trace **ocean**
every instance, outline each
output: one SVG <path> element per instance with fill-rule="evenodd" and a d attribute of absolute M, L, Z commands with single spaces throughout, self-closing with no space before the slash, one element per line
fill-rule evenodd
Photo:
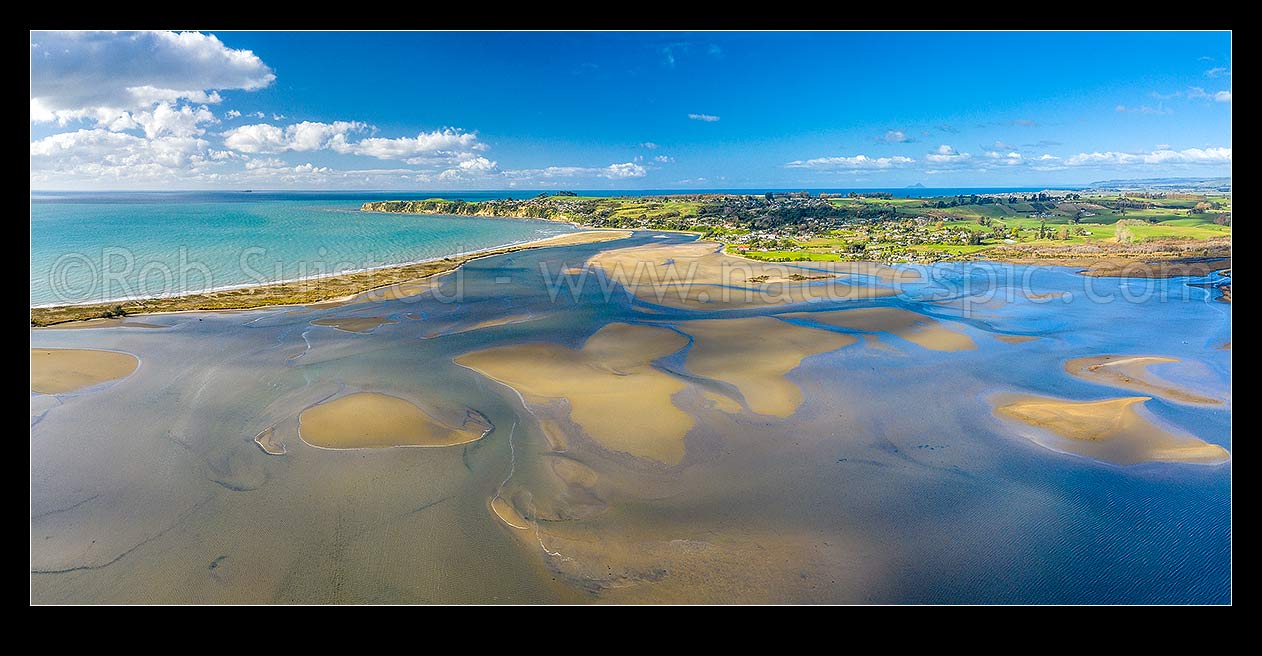
<path fill-rule="evenodd" d="M 343 194 L 147 193 L 68 194 L 32 194 L 31 215 L 31 306 L 92 303 L 129 298 L 180 294 L 236 286 L 261 284 L 432 259 L 530 241 L 575 231 L 573 226 L 554 222 L 470 217 L 364 214 L 357 211 L 363 201 L 381 199 L 381 195 Z"/>

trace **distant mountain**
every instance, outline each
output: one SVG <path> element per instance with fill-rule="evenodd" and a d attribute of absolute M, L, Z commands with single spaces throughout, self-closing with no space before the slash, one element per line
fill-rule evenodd
<path fill-rule="evenodd" d="M 1154 189 L 1213 191 L 1231 191 L 1231 177 L 1215 177 L 1213 178 L 1152 178 L 1121 180 L 1110 180 L 1093 182 L 1088 185 L 1086 190 L 1131 190 Z"/>
<path fill-rule="evenodd" d="M 922 183 L 917 182 L 919 183 L 912 184 L 907 186 L 906 188 L 926 188 L 926 186 Z"/>

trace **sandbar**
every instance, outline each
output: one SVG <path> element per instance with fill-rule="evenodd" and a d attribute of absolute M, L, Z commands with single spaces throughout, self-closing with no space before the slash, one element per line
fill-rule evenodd
<path fill-rule="evenodd" d="M 59 394 L 71 392 L 128 376 L 139 367 L 139 359 L 132 354 L 110 351 L 83 349 L 33 349 L 29 352 L 31 369 L 30 386 L 31 391 L 46 394 Z"/>
<path fill-rule="evenodd" d="M 693 373 L 731 384 L 738 389 L 752 412 L 781 418 L 791 416 L 804 403 L 800 387 L 785 378 L 786 374 L 798 367 L 806 357 L 844 347 L 857 342 L 857 337 L 826 330 L 799 326 L 771 317 L 689 321 L 678 323 L 678 329 L 695 338 L 685 361 L 685 367 Z"/>
<path fill-rule="evenodd" d="M 57 324 L 43 328 L 56 330 L 73 329 L 104 328 L 120 327 L 128 328 L 158 329 L 171 327 L 166 325 L 126 320 L 118 318 L 97 318 L 69 323 Z"/>
<path fill-rule="evenodd" d="M 688 343 L 685 337 L 670 329 L 613 322 L 599 329 L 578 351 L 555 343 L 535 343 L 497 347 L 458 356 L 454 361 L 515 389 L 526 402 L 540 405 L 563 399 L 568 402 L 569 419 L 603 448 L 670 465 L 678 464 L 685 454 L 684 437 L 694 424 L 693 418 L 674 405 L 671 397 L 684 388 L 686 383 L 651 366 L 652 361 L 680 350 Z"/>
<path fill-rule="evenodd" d="M 361 333 L 369 333 L 380 326 L 394 324 L 398 322 L 382 317 L 345 317 L 341 318 L 316 319 L 311 322 L 313 325 L 328 326 L 347 332 Z"/>
<path fill-rule="evenodd" d="M 254 442 L 266 453 L 270 455 L 284 455 L 288 452 L 285 446 L 278 436 L 274 426 L 266 428 L 262 431 L 254 438 Z"/>
<path fill-rule="evenodd" d="M 977 348 L 975 342 L 967 335 L 947 327 L 931 317 L 900 308 L 881 307 L 827 312 L 786 314 L 780 316 L 806 320 L 869 333 L 884 333 L 891 334 L 930 350 L 941 351 L 973 350 Z"/>
<path fill-rule="evenodd" d="M 836 273 L 810 270 L 786 264 L 761 262 L 723 254 L 721 245 L 706 240 L 679 244 L 650 244 L 603 251 L 592 257 L 588 264 L 620 284 L 641 301 L 678 308 L 713 310 L 782 305 L 822 299 L 860 299 L 887 296 L 897 293 L 894 288 L 871 285 L 855 286 L 838 281 Z"/>
<path fill-rule="evenodd" d="M 997 334 L 993 336 L 1000 341 L 1011 344 L 1018 344 L 1033 341 L 1040 339 L 1038 336 L 1001 334 Z"/>
<path fill-rule="evenodd" d="M 1175 358 L 1152 356 L 1104 355 L 1069 359 L 1064 366 L 1067 373 L 1096 383 L 1128 389 L 1155 396 L 1178 403 L 1201 405 L 1220 405 L 1220 400 L 1200 395 L 1181 388 L 1160 378 L 1149 370 L 1152 365 L 1181 362 Z"/>
<path fill-rule="evenodd" d="M 299 433 L 302 440 L 313 446 L 329 449 L 345 449 L 406 447 L 439 447 L 461 445 L 481 439 L 491 428 L 489 422 L 476 411 L 468 411 L 464 422 L 459 426 L 448 425 L 431 416 L 409 401 L 384 394 L 368 392 L 358 392 L 306 408 L 299 417 Z"/>
<path fill-rule="evenodd" d="M 1195 437 L 1176 435 L 1151 422 L 1135 410 L 1150 397 L 1127 397 L 1093 401 L 1079 401 L 1020 394 L 999 394 L 992 398 L 996 415 L 1040 430 L 1025 436 L 1041 446 L 1060 452 L 1083 456 L 1120 465 L 1156 462 L 1215 464 L 1227 461 L 1231 455 L 1223 447 L 1205 442 Z"/>
<path fill-rule="evenodd" d="M 529 314 L 519 314 L 484 320 L 479 322 L 463 325 L 457 324 L 427 332 L 422 337 L 427 339 L 470 332 L 483 329 L 527 322 L 534 318 Z"/>

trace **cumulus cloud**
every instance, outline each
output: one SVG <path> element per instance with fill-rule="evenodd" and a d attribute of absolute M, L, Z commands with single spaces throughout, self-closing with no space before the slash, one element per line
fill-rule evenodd
<path fill-rule="evenodd" d="M 692 120 L 707 122 L 716 122 L 720 120 L 720 116 L 701 113 L 689 113 L 688 118 Z"/>
<path fill-rule="evenodd" d="M 1231 73 L 1230 69 L 1223 67 L 1214 67 L 1205 71 L 1205 77 L 1212 78 L 1231 77 Z"/>
<path fill-rule="evenodd" d="M 650 141 L 646 141 L 638 145 L 643 148 L 649 150 L 655 150 L 659 148 L 659 145 L 655 143 Z"/>
<path fill-rule="evenodd" d="M 656 162 L 665 164 L 669 163 L 673 163 L 677 160 L 673 157 L 665 155 L 654 156 L 653 160 Z"/>
<path fill-rule="evenodd" d="M 955 148 L 949 145 L 943 144 L 934 151 L 925 156 L 926 161 L 936 164 L 956 164 L 971 159 L 971 154 L 958 152 Z"/>
<path fill-rule="evenodd" d="M 179 173 L 201 170 L 215 161 L 209 149 L 209 143 L 200 137 L 168 135 L 152 139 L 123 132 L 117 132 L 102 128 L 60 133 L 30 143 L 30 161 L 32 180 L 37 181 L 60 177 L 79 177 L 95 179 L 114 179 L 158 180 L 169 179 Z"/>
<path fill-rule="evenodd" d="M 1232 102 L 1232 95 L 1231 91 L 1223 90 L 1225 91 L 1219 91 L 1214 94 L 1214 98 L 1215 102 L 1228 103 Z"/>
<path fill-rule="evenodd" d="M 883 141 L 889 143 L 908 143 L 914 141 L 914 140 L 901 130 L 894 130 L 892 129 L 887 131 L 881 139 Z"/>
<path fill-rule="evenodd" d="M 79 119 L 95 119 L 101 124 L 101 117 L 149 108 L 160 103 L 187 102 L 210 105 L 221 100 L 218 91 L 231 89 L 254 90 L 268 86 L 276 78 L 270 68 L 251 51 L 228 48 L 216 36 L 195 32 L 156 32 L 32 32 L 30 38 L 30 98 L 31 120 L 37 122 L 57 121 L 62 124 Z"/>
<path fill-rule="evenodd" d="M 1138 165 L 1180 164 L 1199 165 L 1231 164 L 1231 147 L 1201 148 L 1192 148 L 1180 150 L 1164 149 L 1137 153 L 1113 151 L 1082 153 L 1066 158 L 1064 163 L 1069 166 Z"/>
<path fill-rule="evenodd" d="M 1015 166 L 1024 163 L 1024 159 L 1021 153 L 1014 151 L 1005 152 L 993 151 L 988 151 L 984 153 L 986 158 L 1009 166 Z"/>
<path fill-rule="evenodd" d="M 331 150 L 340 154 L 358 155 L 387 160 L 400 160 L 409 164 L 436 167 L 455 167 L 461 170 L 491 170 L 495 163 L 477 155 L 488 147 L 478 140 L 476 133 L 453 128 L 418 133 L 415 137 L 386 138 L 380 137 L 368 137 L 352 140 L 357 135 L 371 131 L 372 127 L 361 121 L 337 121 L 330 123 L 304 121 L 283 128 L 269 124 L 256 124 L 237 127 L 224 132 L 224 144 L 229 148 L 243 153 L 256 154 L 273 154 L 287 152 L 309 152 L 321 150 Z"/>
<path fill-rule="evenodd" d="M 233 109 L 226 111 L 225 115 L 227 119 L 235 119 L 241 117 L 242 115 L 240 111 Z"/>
<path fill-rule="evenodd" d="M 870 157 L 863 154 L 852 156 L 824 157 L 805 160 L 795 160 L 784 165 L 788 168 L 799 168 L 826 171 L 840 171 L 881 170 L 904 167 L 914 163 L 914 159 L 902 156 L 886 157 Z"/>
<path fill-rule="evenodd" d="M 542 180 L 560 178 L 589 177 L 597 177 L 613 180 L 644 177 L 647 173 L 647 169 L 640 165 L 633 162 L 616 163 L 603 167 L 553 166 L 544 168 L 530 169 L 507 170 L 502 172 L 503 177 L 518 180 Z"/>

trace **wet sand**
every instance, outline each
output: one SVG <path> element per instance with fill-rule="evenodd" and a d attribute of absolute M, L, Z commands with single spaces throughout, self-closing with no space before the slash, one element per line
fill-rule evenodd
<path fill-rule="evenodd" d="M 266 453 L 270 455 L 284 455 L 288 452 L 285 446 L 280 440 L 274 427 L 268 427 L 261 432 L 254 438 L 254 442 Z"/>
<path fill-rule="evenodd" d="M 1010 344 L 1019 344 L 1034 341 L 1041 338 L 1037 336 L 1017 335 L 1011 335 L 997 334 L 993 336 L 1000 341 Z"/>
<path fill-rule="evenodd" d="M 781 315 L 787 318 L 800 319 L 870 333 L 884 333 L 891 334 L 930 350 L 941 351 L 953 351 L 974 350 L 978 347 L 969 336 L 945 326 L 931 317 L 899 308 L 880 307 L 817 313 L 797 313 Z"/>
<path fill-rule="evenodd" d="M 1096 383 L 1123 388 L 1159 397 L 1178 403 L 1214 405 L 1222 404 L 1221 400 L 1197 394 L 1164 380 L 1149 370 L 1152 365 L 1181 362 L 1176 358 L 1153 356 L 1104 355 L 1071 359 L 1065 363 L 1064 368 L 1070 374 Z"/>
<path fill-rule="evenodd" d="M 857 343 L 856 337 L 825 330 L 803 327 L 770 317 L 690 321 L 677 324 L 678 328 L 695 339 L 685 360 L 685 367 L 691 372 L 731 384 L 738 389 L 752 412 L 783 418 L 793 415 L 804 401 L 801 389 L 784 376 L 797 368 L 806 357 Z"/>
<path fill-rule="evenodd" d="M 410 402 L 400 398 L 378 393 L 362 392 L 352 394 L 308 408 L 300 416 L 299 434 L 303 441 L 313 446 L 329 449 L 350 449 L 404 447 L 444 447 L 464 444 L 480 440 L 491 428 L 485 419 L 471 411 L 463 425 L 451 426 L 440 422 Z"/>
<path fill-rule="evenodd" d="M 480 321 L 472 324 L 455 324 L 425 333 L 422 338 L 427 339 L 470 332 L 489 328 L 517 324 L 532 320 L 532 315 L 513 315 Z"/>
<path fill-rule="evenodd" d="M 383 325 L 397 324 L 397 322 L 384 317 L 347 317 L 339 318 L 318 319 L 311 322 L 313 325 L 333 327 L 341 331 L 365 334 L 370 332 Z"/>
<path fill-rule="evenodd" d="M 69 329 L 104 328 L 122 327 L 127 328 L 161 329 L 170 327 L 165 325 L 117 318 L 99 318 L 52 325 L 40 329 L 64 330 Z"/>
<path fill-rule="evenodd" d="M 1128 397 L 1096 401 L 1077 401 L 1029 395 L 999 394 L 992 399 L 996 415 L 1049 433 L 1029 435 L 1029 439 L 1046 448 L 1120 465 L 1128 465 L 1151 462 L 1218 464 L 1229 460 L 1229 453 L 1223 448 L 1191 436 L 1176 435 L 1151 422 L 1136 411 L 1150 397 Z"/>
<path fill-rule="evenodd" d="M 138 368 L 140 362 L 134 355 L 111 351 L 80 349 L 34 349 L 30 350 L 30 390 L 44 394 L 61 394 L 71 392 L 128 376 Z"/>
<path fill-rule="evenodd" d="M 892 287 L 847 284 L 837 280 L 838 274 L 785 264 L 761 262 L 723 254 L 718 243 L 706 241 L 683 243 L 651 244 L 604 251 L 593 257 L 588 264 L 620 284 L 641 301 L 676 308 L 708 310 L 734 309 L 792 304 L 824 299 L 868 299 L 893 295 L 898 291 Z"/>
<path fill-rule="evenodd" d="M 600 328 L 578 351 L 548 342 L 497 347 L 458 356 L 454 361 L 515 389 L 531 406 L 561 400 L 569 405 L 568 418 L 604 448 L 671 465 L 678 464 L 684 456 L 684 436 L 694 424 L 693 418 L 672 404 L 672 396 L 684 388 L 686 383 L 651 366 L 652 361 L 681 350 L 688 342 L 682 335 L 664 328 L 615 323 Z"/>

